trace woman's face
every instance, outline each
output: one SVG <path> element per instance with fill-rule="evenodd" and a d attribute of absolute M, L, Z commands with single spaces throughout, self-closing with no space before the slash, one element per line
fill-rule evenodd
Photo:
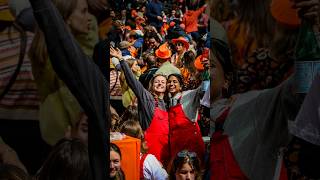
<path fill-rule="evenodd" d="M 117 152 L 113 151 L 110 151 L 110 176 L 111 178 L 116 176 L 116 174 L 120 171 L 121 165 L 121 160 L 120 156 Z"/>
<path fill-rule="evenodd" d="M 180 52 L 184 50 L 184 44 L 180 42 L 178 42 L 175 46 L 177 51 Z"/>
<path fill-rule="evenodd" d="M 115 18 L 116 16 L 115 11 L 110 11 L 110 17 Z"/>
<path fill-rule="evenodd" d="M 142 6 L 140 11 L 143 12 L 147 11 L 146 10 L 146 7 L 144 6 Z"/>
<path fill-rule="evenodd" d="M 153 49 L 157 48 L 159 44 L 156 40 L 155 38 L 150 38 L 148 42 L 148 46 L 149 48 L 153 48 Z"/>
<path fill-rule="evenodd" d="M 66 21 L 73 33 L 78 34 L 85 34 L 89 32 L 90 24 L 89 20 L 88 5 L 86 0 L 78 0 L 77 5 L 75 9 L 68 19 Z"/>
<path fill-rule="evenodd" d="M 131 67 L 131 70 L 135 73 L 139 73 L 140 71 L 140 67 L 137 61 L 134 61 Z"/>
<path fill-rule="evenodd" d="M 88 145 L 88 118 L 86 114 L 84 113 L 82 113 L 80 117 L 79 122 L 78 124 L 72 132 L 72 136 L 81 140 L 84 144 Z"/>
<path fill-rule="evenodd" d="M 122 17 L 126 17 L 126 10 L 121 10 L 121 15 Z"/>
<path fill-rule="evenodd" d="M 153 90 L 158 93 L 164 93 L 166 90 L 166 83 L 167 81 L 165 77 L 161 76 L 157 76 L 157 78 L 156 76 L 153 82 Z"/>
<path fill-rule="evenodd" d="M 221 97 L 222 94 L 221 91 L 223 87 L 225 82 L 225 78 L 224 73 L 222 66 L 218 60 L 213 54 L 211 51 L 210 56 L 211 60 L 210 61 L 210 72 L 211 82 L 211 87 L 210 96 L 212 101 L 216 100 L 217 98 Z"/>
<path fill-rule="evenodd" d="M 167 82 L 167 88 L 170 94 L 173 96 L 179 92 L 181 91 L 181 86 L 179 81 L 177 77 L 173 76 L 170 76 Z"/>
<path fill-rule="evenodd" d="M 181 168 L 177 170 L 175 174 L 176 180 L 194 180 L 195 178 L 195 172 L 189 164 L 190 163 L 184 163 Z"/>
<path fill-rule="evenodd" d="M 172 10 L 171 13 L 172 16 L 175 16 L 176 12 L 175 10 Z"/>

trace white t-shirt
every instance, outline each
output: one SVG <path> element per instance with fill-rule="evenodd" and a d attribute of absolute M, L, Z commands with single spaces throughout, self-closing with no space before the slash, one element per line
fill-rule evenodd
<path fill-rule="evenodd" d="M 168 179 L 168 175 L 166 171 L 162 166 L 155 156 L 151 154 L 148 154 L 145 159 L 143 165 L 143 175 L 145 180 L 166 180 Z M 142 156 L 141 154 L 140 159 Z"/>

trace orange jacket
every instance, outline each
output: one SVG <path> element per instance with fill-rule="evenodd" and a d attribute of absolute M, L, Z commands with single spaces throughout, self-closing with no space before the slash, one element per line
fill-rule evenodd
<path fill-rule="evenodd" d="M 205 5 L 203 6 L 197 10 L 193 11 L 194 10 L 188 10 L 183 17 L 183 19 L 182 23 L 185 24 L 185 30 L 187 33 L 194 32 L 198 31 L 198 18 L 205 10 L 207 6 L 208 5 Z"/>

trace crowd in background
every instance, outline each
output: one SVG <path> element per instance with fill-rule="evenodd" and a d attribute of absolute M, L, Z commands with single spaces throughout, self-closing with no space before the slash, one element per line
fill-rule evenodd
<path fill-rule="evenodd" d="M 104 120 L 98 127 L 102 124 L 110 131 L 110 135 L 127 135 L 140 141 L 140 179 L 228 179 L 232 177 L 239 179 L 318 179 L 319 174 L 309 161 L 313 159 L 319 161 L 320 129 L 318 119 L 304 116 L 306 103 L 303 96 L 297 95 L 293 78 L 296 73 L 293 66 L 297 58 L 297 45 L 309 37 L 301 35 L 301 28 L 306 21 L 313 27 L 314 41 L 309 41 L 301 48 L 314 48 L 312 52 L 314 57 L 320 58 L 320 49 L 315 42 L 319 40 L 319 21 L 320 4 L 319 0 L 290 1 L 286 0 L 213 0 L 209 1 L 195 0 L 121 0 L 117 1 L 83 0 L 51 0 L 60 14 L 68 33 L 51 50 L 53 35 L 43 27 L 50 27 L 34 17 L 30 3 L 11 0 L 0 2 L 4 14 L 0 16 L 2 44 L 1 48 L 3 63 L 0 67 L 14 73 L 13 58 L 19 58 L 19 47 L 24 50 L 19 74 L 7 93 L 0 97 L 0 110 L 9 114 L 9 110 L 20 109 L 15 118 L 26 116 L 38 119 L 41 137 L 50 147 L 50 151 L 35 172 L 22 162 L 15 151 L 4 140 L 0 142 L 0 178 L 32 179 L 89 179 L 93 177 L 89 159 L 90 147 L 90 123 L 96 122 L 87 110 L 99 103 L 104 112 L 95 116 Z M 128 179 L 121 167 L 123 153 L 116 143 L 109 144 L 110 158 L 108 175 L 110 179 Z M 60 59 L 51 59 L 58 50 L 65 45 L 69 36 L 74 38 L 71 49 L 76 52 L 69 52 L 67 48 L 59 53 L 71 60 L 59 65 Z M 320 86 L 313 85 L 306 99 L 314 98 L 314 106 L 319 106 L 318 90 Z M 2 73 L 0 88 L 5 89 L 13 73 Z M 104 93 L 110 93 L 110 106 L 105 107 Z M 99 94 L 92 93 L 100 86 L 110 91 Z M 86 59 L 72 59 L 83 55 Z M 315 84 L 319 83 L 319 78 L 314 78 Z M 72 75 L 82 72 L 79 77 Z M 88 59 L 92 62 L 80 62 Z M 69 85 L 74 80 L 75 86 Z"/>

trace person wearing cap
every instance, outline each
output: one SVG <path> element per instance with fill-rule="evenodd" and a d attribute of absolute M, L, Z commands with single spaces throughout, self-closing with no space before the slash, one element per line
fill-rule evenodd
<path fill-rule="evenodd" d="M 171 63 L 176 66 L 176 67 L 181 68 L 182 64 L 182 59 L 184 54 L 188 49 L 189 51 L 189 44 L 187 40 L 183 37 L 180 37 L 176 39 L 172 39 L 172 43 L 174 44 L 176 49 L 176 53 L 171 57 Z"/>
<path fill-rule="evenodd" d="M 283 161 L 283 148 L 288 145 L 293 135 L 319 146 L 320 143 L 314 139 L 319 139 L 319 122 L 319 118 L 305 118 L 296 119 L 296 115 L 300 108 L 301 100 L 296 94 L 294 89 L 295 85 L 294 80 L 292 77 L 285 81 L 275 88 L 248 92 L 234 95 L 230 97 L 230 94 L 225 93 L 226 89 L 232 85 L 232 75 L 230 69 L 232 69 L 228 47 L 226 42 L 213 36 L 215 38 L 211 41 L 214 52 L 210 58 L 210 70 L 212 81 L 211 92 L 210 96 L 211 100 L 211 127 L 212 135 L 210 145 L 210 169 L 211 179 L 222 180 L 231 177 L 238 179 L 288 179 L 285 167 Z M 279 24 L 276 27 L 274 43 L 282 41 L 288 41 L 292 34 L 287 33 L 289 32 L 298 33 L 288 25 L 286 21 L 279 21 L 281 16 L 277 16 L 273 15 Z M 310 7 L 319 6 L 319 2 L 311 1 L 306 1 L 302 4 L 296 3 L 304 7 L 303 16 L 310 13 L 314 13 L 313 19 L 319 18 L 319 9 Z M 271 7 L 281 4 L 283 5 L 280 12 L 283 15 L 292 10 L 293 3 L 286 0 L 273 0 Z M 279 54 L 276 53 L 276 58 L 283 58 L 284 53 L 295 48 L 295 43 L 287 43 Z M 320 90 L 318 86 L 315 85 L 307 96 L 317 96 L 315 92 Z M 278 50 L 276 46 L 271 47 L 271 53 L 275 53 Z M 319 84 L 319 76 L 314 79 L 314 84 Z M 318 104 L 320 99 L 314 99 L 314 104 Z M 295 21 L 297 28 L 300 22 Z M 225 171 L 226 167 L 230 171 Z"/>
<path fill-rule="evenodd" d="M 110 52 L 110 56 L 116 57 L 119 61 L 113 61 L 114 64 L 120 64 L 125 76 L 127 84 L 132 90 L 137 97 L 138 105 L 139 121 L 142 128 L 145 132 L 145 138 L 147 145 L 149 149 L 148 153 L 153 154 L 165 167 L 168 162 L 169 158 L 169 154 L 168 139 L 169 133 L 168 114 L 166 109 L 166 105 L 164 99 L 163 100 L 166 90 L 166 85 L 167 79 L 165 75 L 160 74 L 156 74 L 150 81 L 148 90 L 144 88 L 142 84 L 136 79 L 133 73 L 128 65 L 124 60 L 120 50 L 111 47 Z"/>
<path fill-rule="evenodd" d="M 172 57 L 172 52 L 169 48 L 168 44 L 167 43 L 163 43 L 155 52 L 155 55 L 157 59 L 156 62 L 157 67 L 159 67 L 159 68 L 156 72 L 156 74 L 162 74 L 167 76 L 171 74 L 178 73 L 176 74 L 181 74 L 180 70 L 175 66 L 171 63 L 170 64 L 171 55 Z"/>
<path fill-rule="evenodd" d="M 155 73 L 158 69 L 158 67 L 156 65 L 156 58 L 153 54 L 149 53 L 143 54 L 144 60 L 146 63 L 146 69 L 143 73 L 139 78 L 139 80 L 147 90 L 150 81 Z"/>
<path fill-rule="evenodd" d="M 167 43 L 162 44 L 157 50 L 156 48 L 155 55 L 157 59 L 158 64 L 159 68 L 163 63 L 168 61 L 171 57 L 172 56 L 172 52 L 169 48 Z"/>

